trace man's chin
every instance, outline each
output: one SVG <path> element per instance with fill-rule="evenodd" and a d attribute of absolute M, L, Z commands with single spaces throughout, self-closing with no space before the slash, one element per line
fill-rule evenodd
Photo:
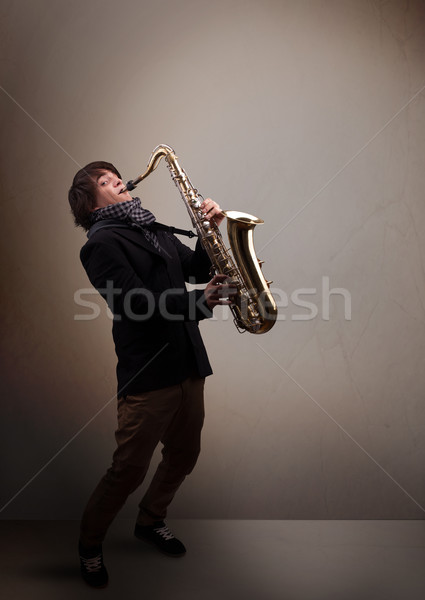
<path fill-rule="evenodd" d="M 115 203 L 119 203 L 132 200 L 132 198 L 129 193 L 130 192 L 126 192 L 115 197 Z"/>

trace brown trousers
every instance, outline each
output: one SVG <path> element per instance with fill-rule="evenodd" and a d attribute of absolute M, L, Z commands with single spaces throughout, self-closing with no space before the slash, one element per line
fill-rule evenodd
<path fill-rule="evenodd" d="M 98 484 L 89 500 L 82 517 L 80 542 L 85 546 L 89 547 L 102 544 L 108 528 L 128 497 L 144 480 L 154 451 L 159 442 L 163 443 L 162 458 L 150 485 L 139 505 L 138 523 L 142 525 L 150 525 L 165 518 L 168 506 L 182 482 L 195 466 L 200 450 L 200 436 L 204 418 L 203 378 L 189 378 L 179 384 L 158 390 L 118 398 L 118 428 L 115 433 L 117 447 L 114 453 L 112 465 Z"/>

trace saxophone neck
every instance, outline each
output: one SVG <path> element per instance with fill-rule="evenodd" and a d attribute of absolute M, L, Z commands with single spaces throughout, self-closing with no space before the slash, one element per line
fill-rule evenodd
<path fill-rule="evenodd" d="M 131 191 L 144 179 L 151 173 L 154 171 L 163 157 L 168 157 L 174 160 L 177 158 L 174 151 L 169 145 L 161 144 L 156 147 L 153 151 L 150 158 L 145 172 L 138 177 L 134 180 L 128 181 L 124 189 L 119 193 L 123 193 L 126 191 Z"/>

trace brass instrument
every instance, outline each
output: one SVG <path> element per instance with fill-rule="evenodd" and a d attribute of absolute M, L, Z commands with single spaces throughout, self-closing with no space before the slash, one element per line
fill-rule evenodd
<path fill-rule="evenodd" d="M 253 231 L 256 225 L 264 223 L 264 221 L 248 214 L 236 211 L 222 211 L 227 218 L 227 228 L 229 241 L 237 266 L 225 245 L 218 227 L 215 222 L 210 222 L 200 209 L 203 198 L 191 183 L 188 177 L 177 161 L 177 157 L 173 149 L 166 145 L 159 145 L 152 152 L 146 171 L 135 180 L 130 180 L 122 191 L 131 191 L 156 168 L 163 156 L 172 178 L 179 190 L 200 240 L 212 263 L 214 272 L 227 275 L 232 281 L 232 287 L 236 288 L 236 294 L 231 296 L 231 308 L 238 331 L 260 334 L 269 331 L 276 321 L 277 307 L 269 288 L 270 281 L 266 281 L 261 270 L 262 261 L 257 260 L 253 243 Z"/>

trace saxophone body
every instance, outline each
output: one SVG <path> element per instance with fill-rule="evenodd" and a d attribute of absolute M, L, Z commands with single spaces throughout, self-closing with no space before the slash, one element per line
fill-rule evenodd
<path fill-rule="evenodd" d="M 275 323 L 277 315 L 277 307 L 269 288 L 270 282 L 264 278 L 261 268 L 262 261 L 257 260 L 253 242 L 253 232 L 256 225 L 264 223 L 261 219 L 248 214 L 236 211 L 222 211 L 227 219 L 227 232 L 234 259 L 224 244 L 221 233 L 215 222 L 210 222 L 200 209 L 203 199 L 179 164 L 174 150 L 166 145 L 159 145 L 152 152 L 146 171 L 136 179 L 128 182 L 125 189 L 130 191 L 156 168 L 163 157 L 173 179 L 186 206 L 201 243 L 210 258 L 214 272 L 227 275 L 232 281 L 232 285 L 236 290 L 236 294 L 232 295 L 230 308 L 238 331 L 258 334 L 268 332 Z"/>

